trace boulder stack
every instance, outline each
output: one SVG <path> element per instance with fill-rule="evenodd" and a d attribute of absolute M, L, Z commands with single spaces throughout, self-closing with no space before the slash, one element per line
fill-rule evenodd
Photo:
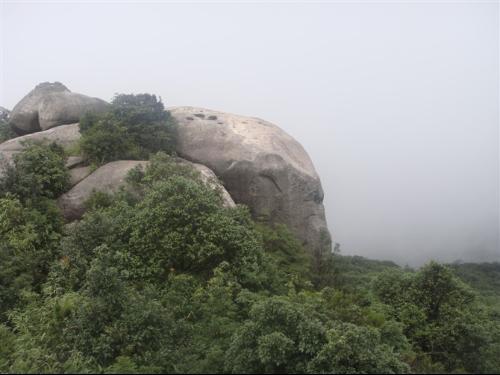
<path fill-rule="evenodd" d="M 90 97 L 72 92 L 62 84 L 58 82 L 53 83 L 45 82 L 38 85 L 19 102 L 14 108 L 10 114 L 9 122 L 12 128 L 16 133 L 21 135 L 49 129 L 56 126 L 78 122 L 80 117 L 87 112 L 101 112 L 107 109 L 108 103 L 100 99 Z"/>
<path fill-rule="evenodd" d="M 247 205 L 257 221 L 268 223 L 282 223 L 287 225 L 310 251 L 326 251 L 331 245 L 323 205 L 323 192 L 320 179 L 309 156 L 299 142 L 277 126 L 264 120 L 196 107 L 176 107 L 168 109 L 177 122 L 178 137 L 177 153 L 201 173 L 203 179 L 221 191 L 225 206 L 234 206 L 234 202 Z M 13 128 L 21 134 L 32 133 L 0 144 L 0 160 L 10 161 L 13 155 L 21 150 L 25 140 L 53 141 L 65 147 L 70 147 L 78 142 L 80 137 L 78 120 L 84 113 L 105 111 L 108 105 L 104 100 L 73 93 L 60 83 L 45 83 L 39 85 L 18 103 L 10 114 L 5 115 Z M 72 189 L 59 198 L 59 204 L 68 220 L 78 219 L 83 214 L 85 201 L 93 191 L 113 192 L 121 187 L 129 170 L 138 166 L 146 167 L 148 161 L 116 161 L 105 165 L 92 172 L 88 166 L 82 165 L 80 160 L 73 158 L 66 165 L 70 169 Z"/>

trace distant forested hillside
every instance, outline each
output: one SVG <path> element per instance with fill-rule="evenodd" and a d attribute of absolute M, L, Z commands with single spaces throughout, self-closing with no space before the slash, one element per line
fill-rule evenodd
<path fill-rule="evenodd" d="M 482 295 L 500 298 L 500 262 L 495 262 L 493 263 L 462 263 L 449 265 L 454 270 L 455 274 L 470 285 Z"/>
<path fill-rule="evenodd" d="M 337 254 L 336 259 L 335 268 L 341 278 L 344 286 L 366 285 L 381 273 L 387 271 L 399 269 L 409 272 L 416 272 L 409 267 L 403 268 L 391 261 L 383 261 L 370 259 L 359 256 L 348 256 Z M 471 287 L 481 296 L 500 299 L 500 262 L 493 262 L 491 263 L 455 263 L 447 265 L 460 279 Z"/>

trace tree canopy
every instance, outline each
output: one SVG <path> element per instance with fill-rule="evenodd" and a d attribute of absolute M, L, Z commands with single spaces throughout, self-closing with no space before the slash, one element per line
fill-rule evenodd
<path fill-rule="evenodd" d="M 148 167 L 130 171 L 126 187 L 115 194 L 95 193 L 87 202 L 87 211 L 80 221 L 65 225 L 54 199 L 69 186 L 64 151 L 56 145 L 27 144 L 0 179 L 0 373 L 19 373 L 406 373 L 459 372 L 490 373 L 500 371 L 500 315 L 493 301 L 497 287 L 493 265 L 480 281 L 470 275 L 483 274 L 476 268 L 456 268 L 432 262 L 418 270 L 403 269 L 392 263 L 343 256 L 337 252 L 310 254 L 283 224 L 272 226 L 254 223 L 246 207 L 225 208 L 219 192 L 203 182 L 197 171 L 175 162 L 166 152 L 155 152 L 171 141 L 167 114 L 155 96 L 117 96 L 109 113 L 95 117 L 87 116 L 81 123 L 83 135 L 82 148 L 88 158 L 100 163 L 118 157 L 151 155 Z M 110 149 L 101 149 L 99 136 L 108 132 L 123 138 Z M 153 139 L 142 131 L 149 126 L 166 136 Z M 473 285 L 487 286 L 487 296 Z"/>
<path fill-rule="evenodd" d="M 164 108 L 163 104 L 155 95 L 145 94 L 132 95 L 120 94 L 115 96 L 111 103 L 110 109 L 106 112 L 97 114 L 89 113 L 80 120 L 80 130 L 82 137 L 80 144 L 80 149 L 83 154 L 91 163 L 100 164 L 115 160 L 140 159 L 147 159 L 149 155 L 161 151 L 169 153 L 174 152 L 175 138 L 175 125 L 173 117 Z"/>

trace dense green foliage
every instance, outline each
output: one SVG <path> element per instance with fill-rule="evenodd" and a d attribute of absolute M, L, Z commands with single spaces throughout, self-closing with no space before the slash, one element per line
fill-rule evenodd
<path fill-rule="evenodd" d="M 374 286 L 375 292 L 382 302 L 389 306 L 389 314 L 403 324 L 405 334 L 419 351 L 429 357 L 433 363 L 438 364 L 448 371 L 464 370 L 470 372 L 489 372 L 494 370 L 488 361 L 497 361 L 494 357 L 488 357 L 488 353 L 481 353 L 481 350 L 490 351 L 496 344 L 498 329 L 498 322 L 491 322 L 487 314 L 480 305 L 475 303 L 476 296 L 470 288 L 452 274 L 451 270 L 436 263 L 431 263 L 417 273 L 411 274 L 405 274 L 397 271 L 385 273 L 378 278 Z M 500 349 L 498 344 L 496 350 Z"/>
<path fill-rule="evenodd" d="M 55 143 L 49 145 L 45 145 L 40 143 L 26 143 L 24 151 L 13 156 L 13 164 L 8 164 L 3 172 L 3 176 L 0 182 L 0 196 L 10 193 L 15 195 L 24 202 L 29 201 L 35 203 L 40 198 L 56 198 L 68 188 L 69 178 L 69 174 L 65 166 L 65 158 L 63 149 Z"/>
<path fill-rule="evenodd" d="M 53 202 L 45 200 L 39 202 L 36 207 L 32 206 L 23 206 L 21 202 L 13 196 L 9 195 L 0 199 L 0 292 L 0 321 L 5 318 L 4 314 L 10 309 L 15 306 L 23 292 L 35 290 L 39 291 L 42 283 L 45 279 L 49 268 L 57 253 L 59 241 L 61 237 L 62 221 Z"/>
<path fill-rule="evenodd" d="M 175 135 L 175 128 L 174 121 L 169 112 L 165 110 L 162 102 L 153 95 L 147 94 L 131 95 L 119 94 L 113 99 L 109 111 L 99 114 L 89 113 L 80 120 L 80 129 L 82 136 L 80 144 L 80 149 L 89 162 L 99 165 L 110 161 L 124 159 L 147 159 L 150 154 L 160 151 L 170 153 L 174 151 Z"/>
<path fill-rule="evenodd" d="M 40 290 L 51 264 L 57 253 L 62 231 L 62 221 L 59 211 L 51 198 L 55 198 L 68 186 L 68 173 L 64 166 L 64 156 L 61 148 L 56 145 L 27 144 L 24 152 L 14 155 L 13 164 L 6 167 L 0 180 L 0 322 L 4 320 L 6 312 L 18 303 L 23 293 Z"/>
<path fill-rule="evenodd" d="M 1 143 L 12 138 L 16 137 L 15 133 L 11 128 L 6 119 L 2 118 L 0 118 L 0 143 Z"/>
<path fill-rule="evenodd" d="M 456 275 L 476 289 L 481 291 L 481 295 L 495 297 L 500 297 L 500 263 L 456 263 L 449 266 L 454 270 Z"/>
<path fill-rule="evenodd" d="M 14 164 L 0 180 L 0 372 L 25 373 L 384 373 L 470 372 L 489 373 L 500 370 L 500 315 L 493 302 L 499 294 L 498 265 L 445 266 L 433 262 L 418 270 L 402 269 L 393 263 L 341 256 L 337 245 L 334 253 L 309 254 L 284 225 L 271 227 L 254 223 L 245 207 L 223 208 L 221 194 L 203 182 L 197 172 L 164 153 L 156 153 L 145 170 L 138 168 L 129 173 L 127 187 L 115 194 L 95 193 L 87 202 L 87 212 L 80 221 L 64 226 L 54 200 L 68 185 L 62 150 L 54 145 L 32 144 L 15 157 Z M 115 103 L 115 119 L 122 115 L 119 109 L 123 102 L 125 119 L 133 115 L 137 97 L 123 97 Z M 106 121 L 105 117 L 82 124 L 88 131 Z M 137 116 L 142 119 L 142 101 Z M 143 99 L 150 104 L 157 100 Z M 132 144 L 141 144 L 136 137 Z"/>

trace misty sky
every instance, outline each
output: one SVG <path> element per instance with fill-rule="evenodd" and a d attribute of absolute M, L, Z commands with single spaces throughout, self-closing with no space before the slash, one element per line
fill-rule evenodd
<path fill-rule="evenodd" d="M 160 95 L 167 106 L 192 105 L 263 118 L 279 125 L 305 146 L 322 179 L 329 228 L 344 253 L 392 260 L 415 265 L 432 258 L 444 261 L 463 260 L 500 260 L 498 237 L 499 185 L 499 12 L 497 2 L 421 3 L 406 2 L 230 4 L 136 2 L 76 3 L 0 2 L 0 105 L 10 109 L 41 81 L 60 81 L 76 92 L 111 100 L 114 93 L 154 93 Z"/>

